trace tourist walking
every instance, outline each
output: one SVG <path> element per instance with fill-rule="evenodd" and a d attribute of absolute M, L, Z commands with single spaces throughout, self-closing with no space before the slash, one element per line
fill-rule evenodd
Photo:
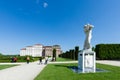
<path fill-rule="evenodd" d="M 45 63 L 46 65 L 48 61 L 48 57 L 45 57 Z"/>
<path fill-rule="evenodd" d="M 17 57 L 14 57 L 13 60 L 15 62 L 17 62 Z"/>
<path fill-rule="evenodd" d="M 42 57 L 40 57 L 39 60 L 39 64 L 42 64 Z"/>
<path fill-rule="evenodd" d="M 28 55 L 26 59 L 27 60 L 27 64 L 29 64 L 30 58 Z"/>

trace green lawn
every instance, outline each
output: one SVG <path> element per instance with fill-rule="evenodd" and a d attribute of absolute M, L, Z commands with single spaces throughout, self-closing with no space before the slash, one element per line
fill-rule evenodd
<path fill-rule="evenodd" d="M 14 66 L 18 66 L 16 65 L 0 65 L 0 70 L 3 69 L 9 68 Z"/>
<path fill-rule="evenodd" d="M 44 69 L 35 79 L 36 80 L 120 80 L 120 67 L 111 66 L 107 65 L 97 64 L 97 68 L 108 70 L 108 72 L 104 72 L 90 73 L 83 73 L 85 74 L 81 73 L 79 74 L 75 73 L 71 70 L 66 67 L 71 66 L 77 66 L 77 64 L 48 64 Z"/>
<path fill-rule="evenodd" d="M 62 58 L 60 58 L 60 57 L 55 60 L 57 61 L 74 61 L 72 59 Z"/>

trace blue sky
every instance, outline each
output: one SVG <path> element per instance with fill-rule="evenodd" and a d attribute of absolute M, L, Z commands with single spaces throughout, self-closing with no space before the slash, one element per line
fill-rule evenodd
<path fill-rule="evenodd" d="M 62 50 L 65 51 L 75 47 L 76 46 L 80 46 L 80 49 L 83 49 L 83 45 L 85 37 L 84 31 L 83 30 L 83 26 L 88 23 L 94 25 L 93 31 L 93 35 L 91 44 L 94 46 L 97 44 L 104 43 L 120 43 L 120 0 L 0 0 L 0 52 L 4 54 L 19 54 L 20 49 L 25 47 L 28 46 L 38 43 L 45 45 L 45 46 L 57 44 L 61 45 Z"/>

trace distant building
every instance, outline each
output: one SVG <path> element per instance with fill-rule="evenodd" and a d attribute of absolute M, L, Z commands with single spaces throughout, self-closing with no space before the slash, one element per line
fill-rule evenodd
<path fill-rule="evenodd" d="M 20 56 L 26 56 L 27 55 L 35 57 L 46 56 L 51 56 L 52 58 L 53 54 L 53 49 L 56 49 L 56 57 L 58 57 L 58 55 L 62 53 L 62 51 L 60 45 L 46 46 L 44 46 L 40 44 L 36 44 L 32 46 L 27 46 L 26 48 L 22 48 L 20 51 Z"/>
<path fill-rule="evenodd" d="M 45 56 L 52 56 L 53 52 L 53 50 L 52 46 L 44 46 L 44 50 L 43 48 Z"/>
<path fill-rule="evenodd" d="M 44 46 L 40 44 L 36 44 L 32 46 L 27 46 L 26 48 L 22 48 L 20 51 L 20 56 L 26 56 L 27 55 L 35 57 L 40 56 L 42 56 L 43 47 Z"/>
<path fill-rule="evenodd" d="M 32 56 L 34 57 L 38 56 L 42 56 L 43 47 L 44 46 L 40 44 L 36 44 L 33 46 L 33 50 L 31 51 L 33 51 Z"/>
<path fill-rule="evenodd" d="M 20 56 L 24 56 L 27 55 L 26 50 L 26 48 L 22 48 L 20 51 Z"/>

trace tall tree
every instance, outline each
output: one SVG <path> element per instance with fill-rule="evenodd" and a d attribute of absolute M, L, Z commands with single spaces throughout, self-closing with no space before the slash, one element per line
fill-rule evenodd
<path fill-rule="evenodd" d="M 56 62 L 56 49 L 53 49 L 53 60 L 54 58 Z"/>
<path fill-rule="evenodd" d="M 79 50 L 79 46 L 76 46 L 75 49 L 75 60 L 78 60 L 78 56 Z"/>
<path fill-rule="evenodd" d="M 75 60 L 75 51 L 76 50 L 72 49 L 72 59 Z"/>
<path fill-rule="evenodd" d="M 73 57 L 71 48 L 69 51 L 69 55 L 70 55 L 69 59 L 72 59 Z"/>

